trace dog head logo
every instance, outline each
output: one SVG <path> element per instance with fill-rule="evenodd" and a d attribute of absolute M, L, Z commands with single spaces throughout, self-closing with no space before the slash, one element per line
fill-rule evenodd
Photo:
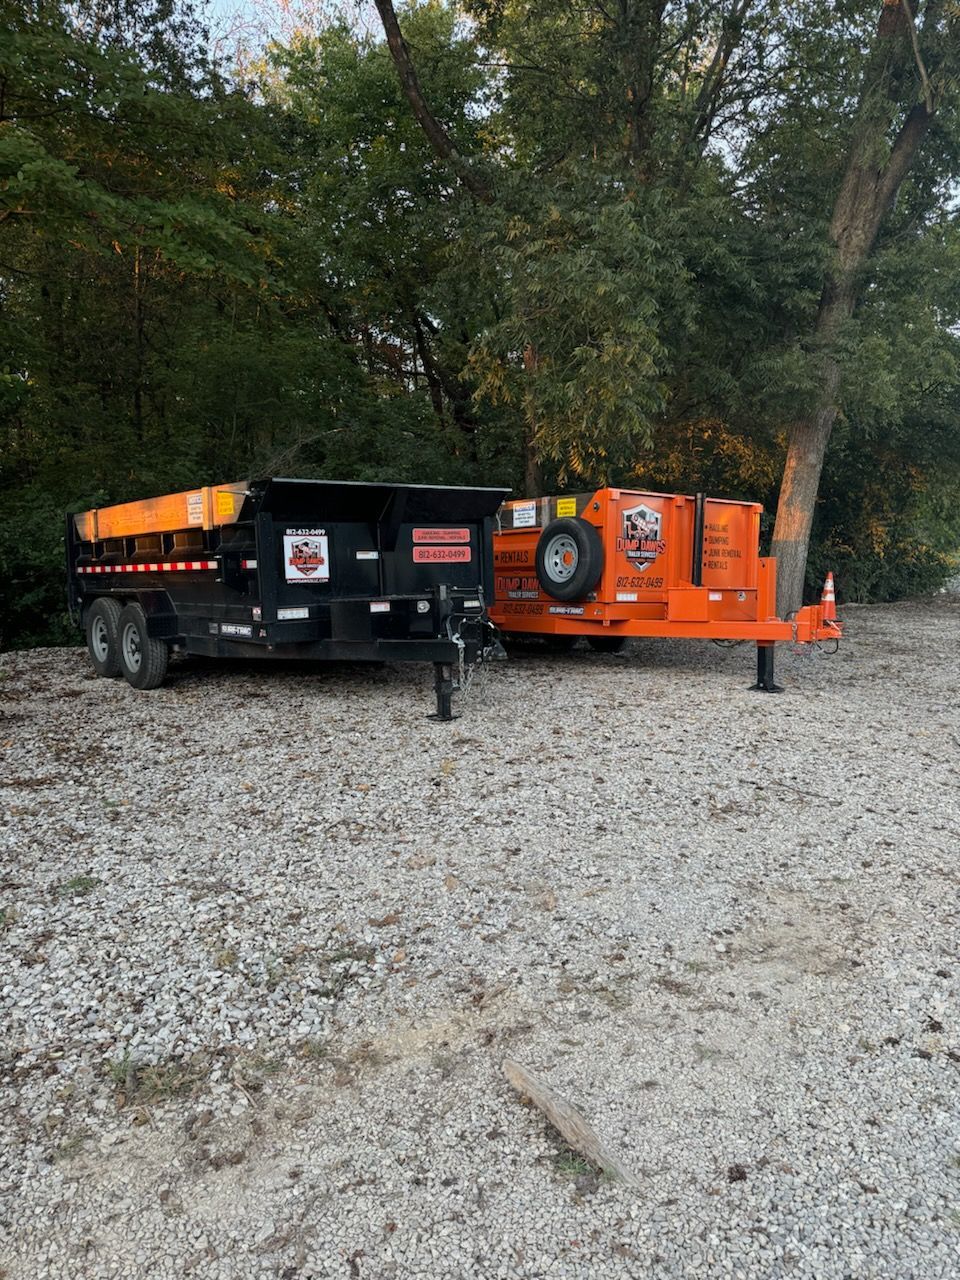
<path fill-rule="evenodd" d="M 665 541 L 661 538 L 662 514 L 642 503 L 621 512 L 621 535 L 617 541 L 619 551 L 623 552 L 634 567 L 641 571 L 656 559 L 665 549 Z"/>
<path fill-rule="evenodd" d="M 289 564 L 292 569 L 305 576 L 311 576 L 321 571 L 326 562 L 321 541 L 317 538 L 303 538 L 292 542 L 290 549 Z"/>

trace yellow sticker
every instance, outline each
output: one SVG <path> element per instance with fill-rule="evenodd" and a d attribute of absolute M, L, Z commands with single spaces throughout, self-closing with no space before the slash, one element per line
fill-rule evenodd
<path fill-rule="evenodd" d="M 557 517 L 563 517 L 576 516 L 576 499 L 572 497 L 568 498 L 562 498 L 557 500 Z"/>
<path fill-rule="evenodd" d="M 234 496 L 232 492 L 226 491 L 218 491 L 216 495 L 216 510 L 218 516 L 232 516 L 234 511 Z"/>

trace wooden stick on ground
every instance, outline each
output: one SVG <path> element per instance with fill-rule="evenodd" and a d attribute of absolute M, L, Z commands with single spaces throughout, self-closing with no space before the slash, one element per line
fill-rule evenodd
<path fill-rule="evenodd" d="M 624 1166 L 613 1152 L 604 1147 L 596 1133 L 579 1112 L 519 1063 L 509 1058 L 503 1060 L 503 1071 L 511 1085 L 545 1115 L 550 1124 L 557 1130 L 570 1147 L 606 1173 L 629 1186 L 640 1186 L 640 1179 Z"/>

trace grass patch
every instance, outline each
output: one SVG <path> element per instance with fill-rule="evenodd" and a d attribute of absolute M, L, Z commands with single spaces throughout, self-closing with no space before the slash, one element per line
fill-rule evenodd
<path fill-rule="evenodd" d="M 248 1090 L 255 1091 L 263 1087 L 266 1079 L 282 1072 L 284 1065 L 282 1059 L 257 1053 L 243 1055 L 237 1059 L 233 1069 L 233 1077 Z"/>
<path fill-rule="evenodd" d="M 302 1044 L 299 1051 L 301 1057 L 308 1061 L 315 1062 L 325 1061 L 329 1056 L 330 1051 L 328 1042 L 316 1039 L 307 1039 Z"/>
<path fill-rule="evenodd" d="M 126 1049 L 120 1058 L 110 1060 L 107 1065 L 108 1078 L 118 1087 L 124 1086 L 135 1067 L 130 1051 Z"/>
<path fill-rule="evenodd" d="M 102 882 L 95 877 L 86 875 L 81 875 L 72 878 L 57 887 L 57 892 L 63 896 L 89 893 Z"/>
<path fill-rule="evenodd" d="M 597 1173 L 595 1167 L 581 1154 L 565 1146 L 557 1152 L 553 1159 L 554 1166 L 558 1173 L 567 1177 L 574 1178 Z"/>
<path fill-rule="evenodd" d="M 712 1062 L 718 1059 L 722 1056 L 722 1051 L 716 1047 L 696 1043 L 694 1046 L 694 1053 L 697 1063 Z"/>
<path fill-rule="evenodd" d="M 121 1056 L 108 1062 L 107 1074 L 115 1089 L 118 1107 L 135 1104 L 148 1105 L 186 1096 L 208 1075 L 209 1063 L 205 1055 L 199 1054 L 188 1060 L 175 1059 L 153 1064 L 139 1064 L 127 1048 Z"/>
<path fill-rule="evenodd" d="M 54 1163 L 69 1161 L 79 1155 L 88 1137 L 88 1133 L 84 1130 L 74 1135 L 62 1143 L 53 1154 Z"/>

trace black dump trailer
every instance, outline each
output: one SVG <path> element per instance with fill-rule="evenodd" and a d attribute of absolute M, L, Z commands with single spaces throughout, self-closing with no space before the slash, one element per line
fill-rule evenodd
<path fill-rule="evenodd" d="M 452 695 L 471 666 L 499 649 L 486 610 L 492 596 L 492 523 L 506 489 L 398 485 L 271 478 L 216 486 L 70 515 L 67 519 L 68 600 L 72 619 L 84 628 L 93 665 L 100 676 L 123 675 L 136 689 L 156 688 L 164 679 L 170 650 L 221 657 L 421 661 L 434 663 L 438 719 L 450 720 Z"/>

